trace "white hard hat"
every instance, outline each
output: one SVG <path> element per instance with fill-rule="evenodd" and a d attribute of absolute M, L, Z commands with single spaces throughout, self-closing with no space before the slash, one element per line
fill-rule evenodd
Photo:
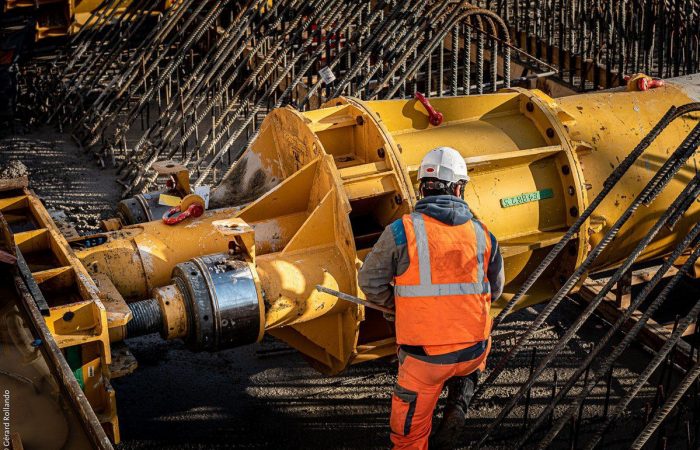
<path fill-rule="evenodd" d="M 462 181 L 468 182 L 470 179 L 467 173 L 467 167 L 464 159 L 457 150 L 450 147 L 437 147 L 426 154 L 421 162 L 418 173 L 418 179 L 429 178 L 435 178 L 447 182 L 454 183 Z"/>

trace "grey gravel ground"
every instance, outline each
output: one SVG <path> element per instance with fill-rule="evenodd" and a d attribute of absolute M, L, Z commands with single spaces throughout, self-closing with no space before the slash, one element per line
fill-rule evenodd
<path fill-rule="evenodd" d="M 14 173 L 20 172 L 16 165 L 18 161 L 26 166 L 30 182 L 30 186 L 44 201 L 48 209 L 63 211 L 79 231 L 85 232 L 99 228 L 99 220 L 113 216 L 116 205 L 120 198 L 120 185 L 116 183 L 116 171 L 110 168 L 104 169 L 99 168 L 91 154 L 85 153 L 77 147 L 67 134 L 61 134 L 48 127 L 43 127 L 28 135 L 0 136 L 0 170 L 5 168 Z"/>
<path fill-rule="evenodd" d="M 395 381 L 395 361 L 383 360 L 354 366 L 341 375 L 331 378 L 320 376 L 295 353 L 264 356 L 270 350 L 284 345 L 268 338 L 258 345 L 211 354 L 193 354 L 178 343 L 165 343 L 155 336 L 131 340 L 128 344 L 141 365 L 134 374 L 114 381 L 119 400 L 119 411 L 124 442 L 119 448 L 226 448 L 230 447 L 273 448 L 386 448 L 389 442 L 388 423 L 391 390 Z M 526 350 L 499 378 L 478 410 L 472 411 L 464 442 L 479 435 L 529 374 L 530 351 Z M 560 387 L 586 348 L 590 347 L 606 325 L 595 319 L 580 339 L 576 339 L 555 365 Z M 615 368 L 611 397 L 613 406 L 625 387 L 630 385 L 646 356 L 640 349 L 632 349 L 623 363 Z M 543 356 L 563 332 L 569 317 L 580 311 L 580 307 L 570 301 L 551 322 L 555 326 L 532 341 Z M 484 448 L 510 448 L 521 431 L 524 408 L 520 405 L 498 431 L 497 438 Z M 583 443 L 595 417 L 602 414 L 605 390 L 603 382 L 583 409 L 586 421 L 578 439 Z M 535 417 L 550 397 L 553 370 L 548 370 L 532 392 L 530 417 Z M 623 448 L 615 443 L 640 430 L 636 415 L 630 415 L 606 442 L 606 448 Z M 504 324 L 502 330 L 524 329 L 535 315 L 535 308 L 516 313 L 512 320 Z M 654 391 L 650 386 L 630 409 L 634 414 L 642 411 L 645 401 L 653 399 Z M 567 426 L 554 448 L 569 448 L 569 430 Z M 508 348 L 508 342 L 500 341 L 494 347 L 492 363 Z M 627 429 L 625 425 L 630 422 L 635 425 Z"/>
<path fill-rule="evenodd" d="M 129 345 L 140 366 L 134 374 L 112 381 L 116 391 L 122 438 L 121 449 L 164 448 L 180 449 L 193 448 L 387 448 L 389 443 L 388 422 L 391 389 L 395 381 L 395 361 L 383 360 L 358 365 L 335 377 L 325 377 L 312 370 L 297 353 L 269 337 L 260 344 L 216 353 L 191 353 L 179 342 L 165 342 L 154 336 L 130 340 Z M 92 157 L 79 150 L 66 135 L 44 128 L 30 135 L 0 137 L 0 170 L 22 170 L 20 166 L 9 161 L 19 160 L 27 167 L 32 188 L 43 198 L 49 208 L 63 210 L 82 232 L 93 231 L 101 219 L 112 215 L 120 192 L 114 169 L 100 169 Z M 470 420 L 462 440 L 476 439 L 528 376 L 532 353 L 530 346 L 517 356 L 489 390 L 478 409 L 470 412 Z M 583 327 L 555 363 L 560 386 L 608 326 L 598 318 Z M 655 389 L 648 385 L 618 423 L 606 436 L 604 448 L 623 448 L 625 440 L 639 432 L 646 402 L 653 402 Z M 565 300 L 548 320 L 545 328 L 531 343 L 537 350 L 537 359 L 543 357 L 583 308 L 573 301 Z M 647 353 L 638 348 L 631 348 L 615 368 L 611 392 L 611 405 L 615 404 L 649 359 Z M 505 421 L 485 448 L 510 448 L 523 429 L 524 408 L 521 403 Z M 583 409 L 583 425 L 579 433 L 579 446 L 584 444 L 602 412 L 605 399 L 605 385 L 601 383 Z M 550 398 L 554 369 L 549 368 L 535 385 L 531 395 L 530 418 L 536 417 Z M 540 306 L 517 312 L 498 331 L 522 333 L 540 310 Z M 514 341 L 502 340 L 493 345 L 491 366 Z M 554 448 L 570 448 L 570 429 L 566 426 Z M 686 448 L 673 439 L 669 448 Z"/>

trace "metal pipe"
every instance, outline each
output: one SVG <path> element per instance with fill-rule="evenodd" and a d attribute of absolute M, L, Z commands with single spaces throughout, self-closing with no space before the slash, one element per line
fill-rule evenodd
<path fill-rule="evenodd" d="M 380 311 L 387 314 L 395 315 L 395 310 L 378 305 L 372 303 L 355 296 L 350 295 L 342 292 L 331 289 L 321 285 L 316 285 L 316 290 L 332 295 L 340 299 L 359 305 Z"/>
<path fill-rule="evenodd" d="M 590 266 L 614 238 L 622 227 L 640 205 L 649 192 L 655 189 L 668 174 L 675 174 L 694 151 L 700 141 L 700 125 L 697 125 L 648 183 L 637 198 L 633 201 L 581 264 L 567 280 L 562 287 L 533 322 L 513 348 L 500 359 L 485 381 L 475 393 L 475 399 L 480 398 L 486 389 L 500 374 L 505 368 L 509 360 L 519 352 L 530 338 L 536 329 L 540 327 L 555 308 L 588 270 Z M 642 141 L 635 150 L 627 157 L 632 157 L 627 165 L 620 164 L 607 179 L 612 181 L 613 185 L 621 178 L 612 174 L 622 167 L 625 172 L 632 163 L 651 142 L 651 138 L 656 137 L 660 131 L 668 125 L 675 112 L 669 111 L 670 114 L 665 115 L 659 123 L 666 124 L 654 128 Z M 600 193 L 598 197 L 587 207 L 586 211 L 591 211 L 603 200 Z M 540 267 L 550 263 L 549 256 L 553 254 L 559 245 L 559 243 L 542 262 Z M 494 427 L 496 422 L 492 422 L 488 428 L 481 442 Z M 560 243 L 565 242 L 566 237 L 574 232 L 572 226 Z M 528 279 L 533 278 L 536 273 L 538 277 L 544 270 L 540 273 L 537 269 Z M 698 108 L 699 104 L 689 104 L 687 108 Z M 601 192 L 612 189 L 607 183 Z M 574 225 L 580 225 L 580 216 Z M 523 292 L 524 286 L 518 291 Z M 510 300 L 509 305 L 514 302 Z"/>

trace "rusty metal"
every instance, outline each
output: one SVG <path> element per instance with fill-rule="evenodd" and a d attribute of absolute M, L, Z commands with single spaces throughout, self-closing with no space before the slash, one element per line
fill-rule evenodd
<path fill-rule="evenodd" d="M 609 2 L 598 0 L 542 0 L 526 2 L 516 1 L 495 2 L 480 0 L 475 4 L 491 8 L 508 21 L 511 35 L 515 46 L 558 68 L 557 80 L 576 90 L 581 91 L 625 85 L 624 75 L 642 72 L 664 78 L 694 73 L 700 71 L 700 18 L 698 14 L 700 3 L 696 0 L 681 0 L 659 1 L 631 0 L 620 2 Z M 536 67 L 530 63 L 523 64 L 525 68 Z"/>
<path fill-rule="evenodd" d="M 331 1 L 327 0 L 275 2 L 260 14 L 264 1 L 226 2 L 182 0 L 155 19 L 132 14 L 107 31 L 84 30 L 71 41 L 70 50 L 57 63 L 58 83 L 47 103 L 54 104 L 50 118 L 71 129 L 74 137 L 98 156 L 102 164 L 117 164 L 126 195 L 150 189 L 157 180 L 151 166 L 160 159 L 174 159 L 198 175 L 196 183 L 217 183 L 256 133 L 261 119 L 273 108 L 289 103 L 303 109 L 319 105 L 340 93 L 366 99 L 407 97 L 420 88 L 428 97 L 450 93 L 465 94 L 509 86 L 511 45 L 506 23 L 493 13 L 464 2 Z M 97 25 L 115 19 L 114 11 L 124 0 L 110 0 L 89 19 Z M 323 67 L 332 70 L 338 79 L 327 85 L 318 74 Z M 140 0 L 138 11 L 150 8 L 155 0 Z M 478 40 L 487 52 L 471 52 L 472 43 Z M 134 139 L 135 124 L 141 124 L 142 134 Z M 224 30 L 214 35 L 213 24 Z M 156 24 L 146 32 L 145 23 Z"/>

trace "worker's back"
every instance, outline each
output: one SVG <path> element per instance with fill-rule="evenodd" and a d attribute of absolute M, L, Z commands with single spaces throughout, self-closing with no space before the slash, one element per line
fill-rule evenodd
<path fill-rule="evenodd" d="M 486 277 L 491 248 L 491 239 L 487 238 L 488 232 L 481 223 L 471 219 L 461 223 L 445 223 L 429 215 L 417 212 L 403 217 L 402 222 L 406 235 L 409 264 L 407 270 L 395 277 L 396 326 L 397 343 L 411 345 L 447 345 L 482 341 L 488 337 L 490 329 L 490 286 Z M 447 204 L 450 209 L 459 206 L 458 199 L 428 197 L 424 202 L 437 207 Z M 468 218 L 465 213 L 458 216 L 459 222 Z"/>

